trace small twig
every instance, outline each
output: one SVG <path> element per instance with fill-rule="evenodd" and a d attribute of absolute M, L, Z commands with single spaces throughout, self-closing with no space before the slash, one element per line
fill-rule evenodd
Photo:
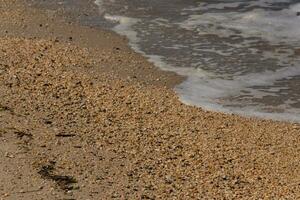
<path fill-rule="evenodd" d="M 59 137 L 74 137 L 77 135 L 73 134 L 66 134 L 61 133 L 57 134 L 54 136 Z"/>

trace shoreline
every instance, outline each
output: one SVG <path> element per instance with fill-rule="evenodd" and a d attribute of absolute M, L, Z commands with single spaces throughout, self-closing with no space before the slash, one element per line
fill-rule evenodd
<path fill-rule="evenodd" d="M 46 2 L 38 3 L 32 6 L 42 9 L 58 10 L 59 15 L 68 21 L 74 22 L 79 26 L 87 26 L 95 29 L 99 31 L 106 32 L 120 38 L 119 42 L 124 42 L 125 47 L 125 51 L 133 52 L 139 56 L 145 63 L 141 64 L 143 65 L 151 63 L 150 70 L 151 72 L 144 73 L 144 69 L 143 69 L 135 73 L 141 74 L 139 81 L 148 74 L 154 72 L 157 81 L 151 80 L 152 84 L 164 85 L 174 90 L 181 102 L 187 105 L 199 107 L 200 108 L 212 112 L 218 112 L 230 115 L 233 114 L 248 118 L 252 118 L 260 120 L 271 120 L 275 122 L 299 123 L 297 115 L 292 113 L 280 113 L 264 111 L 260 111 L 253 109 L 232 109 L 217 103 L 208 102 L 207 100 L 196 100 L 190 95 L 186 95 L 187 91 L 194 87 L 190 86 L 185 86 L 192 83 L 190 75 L 184 75 L 168 68 L 161 66 L 152 58 L 140 51 L 136 45 L 132 44 L 128 38 L 117 31 L 110 28 L 103 28 L 103 23 L 97 24 L 98 19 L 103 17 L 103 13 L 99 13 L 99 8 L 93 0 L 86 1 L 80 0 L 75 3 L 68 3 L 62 4 L 55 2 L 50 3 Z M 159 80 L 162 73 L 164 76 L 164 84 Z M 128 75 L 128 71 L 124 73 Z M 181 90 L 182 87 L 186 89 Z M 91 47 L 91 43 L 90 45 L 87 47 Z M 191 95 L 193 92 L 189 92 Z M 92 42 L 94 47 L 94 43 Z"/>
<path fill-rule="evenodd" d="M 185 199 L 210 198 L 225 199 L 296 199 L 300 197 L 299 176 L 299 164 L 300 125 L 296 124 L 251 118 L 206 111 L 180 102 L 172 87 L 183 80 L 174 73 L 162 72 L 128 47 L 125 39 L 113 33 L 79 25 L 61 18 L 61 13 L 52 12 L 26 6 L 24 2 L 3 0 L 1 4 L 0 41 L 0 118 L 0 199 Z"/>
<path fill-rule="evenodd" d="M 133 77 L 138 81 L 147 84 L 163 86 L 171 89 L 182 82 L 186 77 L 181 76 L 173 72 L 160 69 L 150 62 L 142 55 L 134 51 L 128 44 L 128 39 L 124 36 L 122 36 L 111 30 L 103 29 L 97 25 L 93 25 L 91 21 L 87 22 L 89 20 L 84 17 L 95 19 L 98 17 L 98 9 L 97 5 L 93 3 L 93 0 L 86 1 L 82 0 L 78 0 L 75 7 L 80 6 L 84 8 L 67 10 L 66 9 L 70 4 L 64 5 L 49 3 L 52 5 L 51 9 L 47 8 L 48 3 L 45 5 L 41 4 L 31 5 L 33 9 L 44 10 L 50 12 L 57 13 L 57 16 L 61 23 L 67 23 L 69 31 L 66 31 L 54 25 L 52 32 L 58 34 L 56 37 L 63 37 L 59 34 L 66 35 L 71 35 L 73 41 L 69 41 L 67 37 L 62 40 L 65 42 L 71 42 L 74 44 L 84 48 L 92 48 L 95 53 L 99 55 L 99 51 L 109 51 L 113 54 L 120 53 L 120 60 L 125 60 L 127 61 L 126 65 L 131 65 L 129 70 L 122 70 L 121 67 L 115 67 L 113 70 L 123 78 L 127 78 L 127 76 Z M 59 7 L 63 5 L 63 9 Z M 101 38 L 105 35 L 105 39 Z M 32 0 L 25 0 L 30 2 Z"/>

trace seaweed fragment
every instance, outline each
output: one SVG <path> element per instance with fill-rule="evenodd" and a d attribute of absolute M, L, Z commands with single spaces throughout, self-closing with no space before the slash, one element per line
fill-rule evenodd
<path fill-rule="evenodd" d="M 58 186 L 60 188 L 65 191 L 74 190 L 74 188 L 72 184 L 77 183 L 76 179 L 74 177 L 70 176 L 62 175 L 58 175 L 54 174 L 55 166 L 55 162 L 50 162 L 50 164 L 44 165 L 41 168 L 38 172 L 38 174 L 40 174 L 43 179 L 46 179 L 54 181 Z"/>

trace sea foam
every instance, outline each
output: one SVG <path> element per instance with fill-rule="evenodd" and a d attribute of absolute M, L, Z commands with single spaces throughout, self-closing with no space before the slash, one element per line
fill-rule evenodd
<path fill-rule="evenodd" d="M 102 0 L 97 0 L 100 11 L 103 15 L 104 19 L 116 24 L 112 29 L 119 34 L 128 37 L 130 46 L 136 51 L 140 53 L 157 66 L 166 71 L 173 71 L 188 78 L 181 84 L 176 86 L 175 90 L 183 102 L 187 104 L 199 106 L 209 110 L 259 117 L 300 122 L 300 109 L 290 106 L 296 101 L 289 98 L 283 99 L 280 92 L 289 89 L 286 85 L 274 87 L 279 81 L 300 75 L 300 62 L 297 57 L 291 58 L 294 53 L 293 49 L 299 45 L 300 29 L 299 11 L 300 4 L 294 4 L 286 8 L 278 10 L 265 10 L 264 7 L 271 7 L 272 0 L 250 1 L 244 5 L 243 11 L 233 11 L 240 6 L 242 2 L 220 3 L 201 3 L 196 7 L 183 8 L 179 14 L 186 16 L 183 21 L 177 20 L 172 22 L 168 19 L 158 16 L 154 19 L 140 16 L 132 17 L 110 14 L 110 10 L 106 10 L 106 5 L 114 2 Z M 147 51 L 141 47 L 146 38 L 159 29 L 175 29 L 195 34 L 190 38 L 166 46 L 163 41 L 153 41 L 153 44 L 159 44 L 161 48 L 180 52 L 184 49 L 190 48 L 193 53 L 191 58 L 196 57 L 203 61 L 192 62 L 189 66 L 171 63 L 166 55 Z M 271 68 L 260 66 L 258 71 L 247 69 L 247 62 L 245 67 L 249 72 L 242 72 L 243 67 L 226 72 L 220 71 L 223 64 L 221 60 L 228 59 L 253 56 L 260 56 L 252 60 L 261 64 L 276 61 L 278 66 Z M 279 105 L 260 104 L 251 100 L 260 99 L 271 96 L 282 99 L 283 103 Z M 258 49 L 252 44 L 263 42 L 271 46 L 277 45 L 277 51 L 267 51 Z M 216 35 L 222 43 L 213 43 L 205 37 L 212 34 Z M 233 36 L 242 38 L 238 44 L 225 41 Z M 289 1 L 278 0 L 278 4 Z M 173 35 L 165 35 L 170 38 Z M 190 43 L 182 43 L 186 40 Z M 211 8 L 214 11 L 208 12 Z M 213 55 L 211 58 L 206 55 Z M 221 44 L 226 46 L 217 46 Z M 248 9 L 254 7 L 256 9 Z M 218 61 L 218 57 L 222 59 Z"/>

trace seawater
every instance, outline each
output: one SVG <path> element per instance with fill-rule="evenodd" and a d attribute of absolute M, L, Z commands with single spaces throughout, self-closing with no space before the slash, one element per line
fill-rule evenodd
<path fill-rule="evenodd" d="M 205 109 L 224 112 L 282 120 L 300 122 L 300 0 L 200 0 L 96 0 L 101 18 L 105 23 L 107 27 L 122 35 L 128 37 L 132 48 L 146 57 L 157 66 L 164 70 L 173 71 L 188 78 L 174 89 L 185 104 L 200 106 Z"/>

